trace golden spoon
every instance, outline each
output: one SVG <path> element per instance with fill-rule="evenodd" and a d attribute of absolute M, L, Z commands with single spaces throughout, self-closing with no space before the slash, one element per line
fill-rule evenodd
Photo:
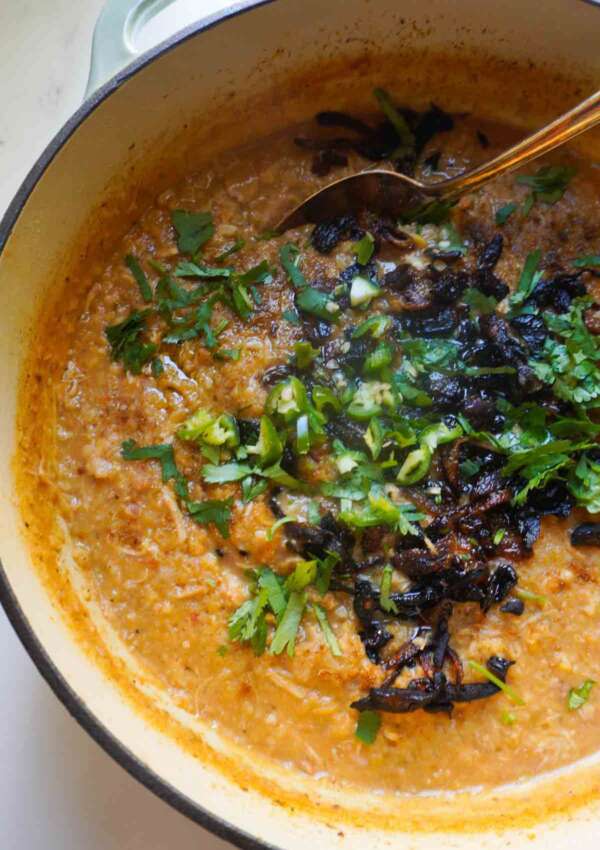
<path fill-rule="evenodd" d="M 396 217 L 410 218 L 411 214 L 433 201 L 453 201 L 465 193 L 475 190 L 494 178 L 529 162 L 562 145 L 600 122 L 600 90 L 574 108 L 486 163 L 460 176 L 443 180 L 433 184 L 426 184 L 400 173 L 387 169 L 370 169 L 334 181 L 308 197 L 276 224 L 275 230 L 281 232 L 303 224 L 330 221 L 340 216 L 364 209 Z"/>

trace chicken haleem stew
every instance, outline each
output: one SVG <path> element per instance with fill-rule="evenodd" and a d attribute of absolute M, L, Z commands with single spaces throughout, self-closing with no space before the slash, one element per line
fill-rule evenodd
<path fill-rule="evenodd" d="M 140 665 L 185 709 L 228 737 L 291 771 L 362 790 L 411 793 L 497 786 L 573 763 L 600 747 L 600 520 L 600 304 L 600 202 L 598 170 L 579 153 L 561 151 L 452 205 L 431 202 L 407 220 L 382 219 L 369 210 L 277 235 L 263 225 L 330 180 L 377 162 L 433 181 L 489 157 L 516 138 L 514 129 L 430 106 L 421 112 L 399 106 L 391 93 L 377 89 L 371 115 L 319 112 L 315 121 L 226 156 L 158 197 L 90 284 L 72 282 L 79 310 L 58 315 L 46 348 L 67 339 L 68 353 L 51 390 L 54 404 L 39 475 L 50 481 L 77 569 L 88 578 L 100 610 Z"/>

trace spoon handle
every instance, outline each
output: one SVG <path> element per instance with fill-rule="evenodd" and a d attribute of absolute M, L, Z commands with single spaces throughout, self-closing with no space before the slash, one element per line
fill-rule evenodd
<path fill-rule="evenodd" d="M 464 174 L 437 185 L 439 196 L 450 197 L 476 189 L 490 180 L 506 172 L 525 164 L 549 151 L 562 145 L 573 138 L 600 123 L 600 90 L 571 110 L 561 116 L 488 162 Z"/>

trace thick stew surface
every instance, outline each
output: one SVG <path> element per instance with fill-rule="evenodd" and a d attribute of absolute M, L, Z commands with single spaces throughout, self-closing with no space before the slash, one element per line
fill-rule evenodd
<path fill-rule="evenodd" d="M 598 174 L 591 163 L 563 151 L 450 207 L 429 206 L 408 221 L 381 220 L 368 211 L 276 236 L 264 227 L 314 189 L 347 171 L 379 162 L 433 180 L 483 161 L 515 138 L 514 130 L 431 108 L 421 114 L 399 108 L 386 92 L 376 91 L 375 112 L 363 117 L 324 112 L 312 123 L 228 156 L 158 197 L 91 284 L 82 274 L 77 317 L 58 315 L 47 349 L 68 337 L 69 353 L 54 389 L 55 410 L 45 474 L 60 496 L 60 511 L 78 569 L 90 580 L 101 609 L 130 651 L 176 702 L 234 740 L 292 770 L 362 789 L 411 792 L 497 785 L 552 770 L 597 750 L 600 741 L 600 591 L 598 587 L 600 512 L 600 313 L 595 305 L 600 259 Z"/>

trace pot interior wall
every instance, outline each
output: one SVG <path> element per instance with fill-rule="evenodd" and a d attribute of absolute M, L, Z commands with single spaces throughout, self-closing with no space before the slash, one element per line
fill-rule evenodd
<path fill-rule="evenodd" d="M 11 232 L 0 260 L 0 337 L 2 410 L 0 414 L 1 475 L 0 552 L 13 597 L 7 598 L 11 614 L 24 636 L 27 629 L 16 608 L 20 605 L 32 631 L 25 638 L 50 679 L 55 675 L 41 655 L 38 640 L 78 700 L 145 765 L 181 793 L 182 807 L 201 806 L 268 843 L 287 848 L 304 847 L 311 837 L 320 848 L 365 846 L 360 825 L 345 824 L 343 832 L 299 812 L 291 813 L 259 796 L 243 791 L 187 754 L 165 734 L 145 723 L 74 641 L 30 562 L 14 498 L 10 460 L 15 446 L 14 425 L 18 384 L 38 312 L 49 299 L 60 310 L 56 297 L 76 259 L 95 254 L 101 241 L 107 247 L 161 188 L 217 154 L 221 148 L 240 144 L 326 108 L 362 105 L 374 83 L 389 85 L 400 99 L 419 105 L 431 98 L 450 110 L 475 110 L 484 115 L 531 126 L 593 90 L 584 80 L 600 78 L 600 53 L 596 48 L 600 9 L 570 0 L 545 0 L 542 21 L 537 4 L 515 0 L 500 3 L 393 0 L 280 0 L 259 6 L 189 38 L 126 80 L 86 117 L 82 111 L 39 169 L 46 169 L 26 200 L 32 179 L 3 224 Z M 590 808 L 567 820 L 538 828 L 527 847 L 597 847 L 598 827 L 591 825 L 595 813 Z M 369 847 L 427 848 L 433 839 L 370 830 Z M 489 833 L 484 836 L 444 836 L 445 848 L 506 847 L 508 836 Z M 475 53 L 497 57 L 485 66 L 469 57 Z M 513 831 L 513 846 L 519 846 L 531 832 Z M 24 202 L 13 228 L 11 222 Z"/>

